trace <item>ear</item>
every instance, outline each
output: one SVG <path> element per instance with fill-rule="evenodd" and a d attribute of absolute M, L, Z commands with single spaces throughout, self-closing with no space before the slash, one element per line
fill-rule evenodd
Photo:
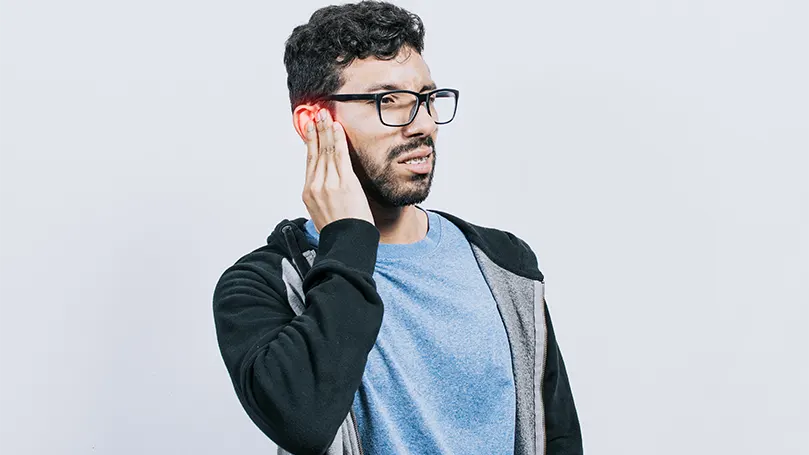
<path fill-rule="evenodd" d="M 317 105 L 303 104 L 296 107 L 293 113 L 292 119 L 294 128 L 303 141 L 306 142 L 306 128 L 308 123 L 315 120 L 315 116 L 321 108 Z"/>

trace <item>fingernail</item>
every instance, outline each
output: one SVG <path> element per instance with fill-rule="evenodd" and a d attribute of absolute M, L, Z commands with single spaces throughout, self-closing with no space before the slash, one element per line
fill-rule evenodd
<path fill-rule="evenodd" d="M 324 110 L 320 110 L 318 113 L 318 117 L 320 121 L 325 120 L 325 112 Z"/>
<path fill-rule="evenodd" d="M 314 130 L 314 123 L 313 121 L 309 121 L 307 124 L 307 131 L 311 132 L 312 131 Z"/>
<path fill-rule="evenodd" d="M 339 123 L 335 122 L 334 122 L 332 126 L 334 131 L 339 131 Z"/>

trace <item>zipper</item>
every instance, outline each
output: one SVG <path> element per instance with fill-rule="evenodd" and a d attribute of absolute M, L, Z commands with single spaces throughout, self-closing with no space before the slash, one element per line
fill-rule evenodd
<path fill-rule="evenodd" d="M 297 239 L 292 231 L 294 229 L 288 224 L 281 229 L 292 264 L 302 279 L 302 281 L 311 268 L 307 260 L 306 260 L 298 246 Z"/>
<path fill-rule="evenodd" d="M 351 409 L 349 413 L 350 416 L 354 427 L 357 440 L 357 444 L 359 449 L 359 455 L 363 455 L 363 451 L 362 444 L 360 438 L 358 426 L 356 418 L 353 409 Z"/>

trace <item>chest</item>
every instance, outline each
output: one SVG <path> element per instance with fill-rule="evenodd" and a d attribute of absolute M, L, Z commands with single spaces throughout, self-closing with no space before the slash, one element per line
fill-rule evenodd
<path fill-rule="evenodd" d="M 382 270 L 376 272 L 374 278 L 385 306 L 383 321 L 366 369 L 366 379 L 384 381 L 410 376 L 416 382 L 434 383 L 444 381 L 475 384 L 511 380 L 511 353 L 504 325 L 495 300 L 482 274 L 473 259 L 473 264 L 461 265 L 445 273 L 423 270 L 399 270 L 389 274 Z"/>

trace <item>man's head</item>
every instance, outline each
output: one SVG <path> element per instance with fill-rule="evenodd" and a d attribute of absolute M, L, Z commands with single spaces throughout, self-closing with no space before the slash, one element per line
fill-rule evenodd
<path fill-rule="evenodd" d="M 326 97 L 336 94 L 368 94 L 397 89 L 423 93 L 436 86 L 421 55 L 423 49 L 424 27 L 419 17 L 389 3 L 364 1 L 359 3 L 325 7 L 315 12 L 307 24 L 296 27 L 287 41 L 284 59 L 288 75 L 287 81 L 293 113 L 293 123 L 300 136 L 305 139 L 305 125 L 324 106 L 345 129 L 353 168 L 368 197 L 383 207 L 400 207 L 420 203 L 428 196 L 435 168 L 435 143 L 437 125 L 423 104 L 410 124 L 403 126 L 387 126 L 381 121 L 379 104 L 371 100 L 327 101 Z M 406 153 L 433 149 L 428 160 L 432 165 L 427 174 L 414 173 L 409 166 L 398 162 Z"/>

